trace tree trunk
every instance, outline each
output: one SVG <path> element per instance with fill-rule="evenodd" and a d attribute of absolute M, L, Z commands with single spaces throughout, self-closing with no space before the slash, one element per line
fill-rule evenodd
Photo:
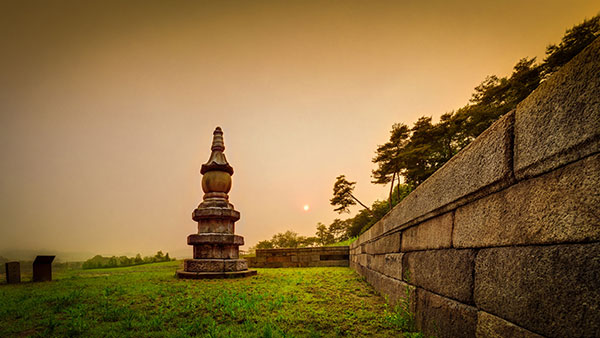
<path fill-rule="evenodd" d="M 390 190 L 389 195 L 389 205 L 390 211 L 392 208 L 392 204 L 393 190 L 396 174 L 394 171 L 393 176 L 391 182 Z"/>
<path fill-rule="evenodd" d="M 397 176 L 398 174 L 398 181 L 397 188 L 398 198 L 400 202 L 400 177 L 398 172 Z"/>
<path fill-rule="evenodd" d="M 370 212 L 371 212 L 370 208 L 369 208 L 360 201 L 354 196 L 351 193 L 350 195 L 353 199 L 367 210 Z"/>

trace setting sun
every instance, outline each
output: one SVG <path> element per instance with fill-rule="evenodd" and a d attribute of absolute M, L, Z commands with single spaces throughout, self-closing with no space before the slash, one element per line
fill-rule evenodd
<path fill-rule="evenodd" d="M 308 211 L 309 209 L 309 205 L 304 205 L 303 207 L 304 211 Z"/>

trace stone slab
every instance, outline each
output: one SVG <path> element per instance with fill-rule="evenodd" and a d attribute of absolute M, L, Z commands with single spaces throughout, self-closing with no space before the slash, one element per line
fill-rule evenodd
<path fill-rule="evenodd" d="M 455 214 L 453 243 L 455 247 L 482 247 L 525 244 L 538 244 L 595 241 L 600 240 L 600 169 L 600 155 L 594 155 L 538 177 L 523 181 L 505 190 L 494 194 L 457 209 Z"/>
<path fill-rule="evenodd" d="M 383 224 L 384 233 L 396 228 L 411 225 L 453 209 L 457 206 L 508 186 L 513 182 L 512 167 L 512 128 L 515 113 L 511 112 L 502 117 L 491 126 L 469 145 L 457 154 L 405 198 L 380 220 Z"/>
<path fill-rule="evenodd" d="M 193 247 L 193 258 L 198 259 L 209 259 L 213 258 L 218 259 L 235 259 L 239 258 L 239 249 L 238 245 L 209 244 L 195 244 Z"/>
<path fill-rule="evenodd" d="M 253 270 L 240 271 L 232 272 L 190 272 L 182 270 L 178 270 L 176 273 L 176 276 L 181 279 L 216 279 L 223 278 L 221 279 L 230 278 L 239 278 L 252 276 L 257 274 L 257 271 Z"/>
<path fill-rule="evenodd" d="M 403 270 L 402 261 L 403 253 L 398 253 L 394 254 L 386 254 L 385 257 L 384 269 L 383 273 L 387 276 L 400 280 L 404 279 L 403 278 Z"/>
<path fill-rule="evenodd" d="M 358 255 L 358 264 L 362 266 L 369 266 L 370 259 L 370 255 L 366 254 L 362 254 Z"/>
<path fill-rule="evenodd" d="M 189 272 L 212 272 L 235 271 L 243 270 L 247 269 L 247 262 L 243 259 L 184 259 L 184 271 Z"/>
<path fill-rule="evenodd" d="M 407 229 L 402 232 L 402 240 L 401 251 L 405 252 L 408 251 L 432 249 L 450 248 L 452 244 L 453 212 L 448 212 Z"/>
<path fill-rule="evenodd" d="M 490 248 L 480 250 L 476 259 L 474 299 L 478 308 L 501 317 L 524 328 L 548 337 L 597 337 L 600 332 L 600 242 L 587 244 L 570 244 L 542 246 Z"/>
<path fill-rule="evenodd" d="M 405 280 L 412 284 L 456 300 L 469 304 L 473 303 L 472 291 L 473 287 L 473 277 L 474 265 L 476 254 L 475 250 L 466 250 L 446 249 L 444 250 L 438 250 L 418 251 L 405 253 L 403 257 L 403 269 L 405 272 Z"/>
<path fill-rule="evenodd" d="M 291 256 L 270 256 L 265 258 L 267 263 L 274 262 L 291 262 Z"/>
<path fill-rule="evenodd" d="M 20 283 L 21 279 L 20 262 L 9 262 L 5 263 L 5 268 L 6 278 L 7 284 Z"/>
<path fill-rule="evenodd" d="M 365 247 L 366 253 L 371 254 L 378 254 L 393 253 L 401 251 L 400 250 L 401 237 L 400 233 L 395 233 L 377 239 L 370 242 L 366 243 Z"/>
<path fill-rule="evenodd" d="M 370 264 L 367 267 L 371 269 L 380 273 L 384 273 L 385 259 L 385 255 L 372 255 L 370 260 Z"/>
<path fill-rule="evenodd" d="M 416 299 L 415 291 L 414 287 L 406 283 L 396 279 L 388 277 L 383 274 L 363 266 L 361 273 L 365 278 L 369 284 L 392 304 L 397 304 L 397 302 L 405 300 L 407 297 L 411 307 L 410 310 L 414 313 L 416 308 L 414 307 L 416 303 L 414 300 Z"/>
<path fill-rule="evenodd" d="M 417 287 L 416 321 L 417 327 L 428 337 L 433 336 L 438 338 L 476 337 L 477 315 L 477 309 L 459 302 L 432 293 Z"/>
<path fill-rule="evenodd" d="M 203 244 L 224 244 L 237 245 L 239 246 L 244 244 L 244 238 L 241 236 L 233 234 L 219 233 L 202 233 L 196 234 L 189 235 L 187 239 L 188 245 Z"/>
<path fill-rule="evenodd" d="M 517 106 L 515 121 L 514 168 L 516 177 L 520 179 L 535 176 L 600 151 L 600 57 L 600 38 L 596 40 L 543 83 L 530 95 Z"/>
<path fill-rule="evenodd" d="M 542 336 L 520 327 L 503 319 L 483 311 L 478 311 L 476 335 L 479 338 L 501 338 L 505 337 L 518 338 L 544 338 Z"/>

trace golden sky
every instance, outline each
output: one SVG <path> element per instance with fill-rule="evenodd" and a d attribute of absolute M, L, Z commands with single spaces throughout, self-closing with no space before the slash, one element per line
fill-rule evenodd
<path fill-rule="evenodd" d="M 209 157 L 212 132 L 217 125 L 223 127 L 227 158 L 235 170 L 230 200 L 243 215 L 235 230 L 250 245 L 290 228 L 303 235 L 314 235 L 316 222 L 330 223 L 337 215 L 329 204 L 334 180 L 340 173 L 357 182 L 355 195 L 367 204 L 387 196 L 388 187 L 370 184 L 371 160 L 377 145 L 386 141 L 393 122 L 413 123 L 421 115 L 437 117 L 466 104 L 474 88 L 489 74 L 507 76 L 520 57 L 542 57 L 547 44 L 559 42 L 565 30 L 599 12 L 597 1 L 234 1 L 0 1 L 0 185 L 0 249 L 50 249 L 107 254 L 149 254 L 161 249 L 179 257 L 193 253 L 185 238 L 197 230 L 190 213 L 202 201 L 199 168 Z"/>

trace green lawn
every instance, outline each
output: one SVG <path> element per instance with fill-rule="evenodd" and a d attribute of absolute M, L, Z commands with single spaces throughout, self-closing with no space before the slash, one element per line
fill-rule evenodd
<path fill-rule="evenodd" d="M 391 309 L 358 274 L 348 268 L 317 268 L 257 269 L 259 275 L 243 279 L 225 280 L 178 280 L 173 276 L 180 262 L 166 262 L 123 268 L 66 271 L 55 273 L 53 282 L 33 283 L 26 282 L 19 285 L 0 285 L 0 337 L 13 336 L 41 336 L 176 337 L 196 336 L 212 337 L 400 337 L 398 313 Z"/>

